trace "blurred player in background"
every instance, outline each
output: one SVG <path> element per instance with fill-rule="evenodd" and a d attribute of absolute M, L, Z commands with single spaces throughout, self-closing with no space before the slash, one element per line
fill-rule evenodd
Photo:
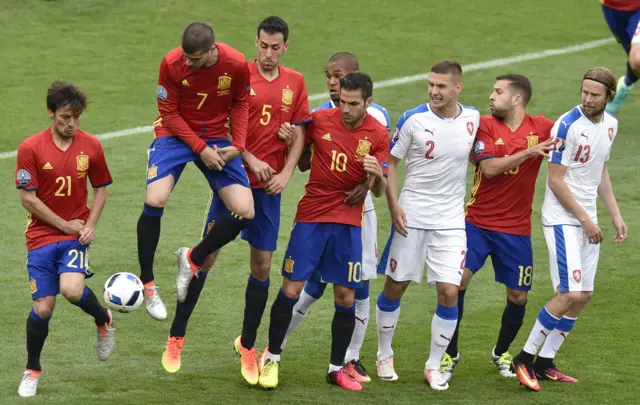
<path fill-rule="evenodd" d="M 600 0 L 604 16 L 611 31 L 622 46 L 628 57 L 626 74 L 618 80 L 615 98 L 609 102 L 606 108 L 607 112 L 615 113 L 623 104 L 631 90 L 640 75 L 640 0 Z"/>
<path fill-rule="evenodd" d="M 271 309 L 269 343 L 261 359 L 260 385 L 266 388 L 277 387 L 282 344 L 291 320 L 293 310 L 306 282 L 315 271 L 325 282 L 334 284 L 335 311 L 331 327 L 332 335 L 330 363 L 327 372 L 327 381 L 347 390 L 361 391 L 362 387 L 344 368 L 344 359 L 355 328 L 355 289 L 362 285 L 362 233 L 363 201 L 356 205 L 345 203 L 345 194 L 369 178 L 373 195 L 381 196 L 387 186 L 383 168 L 388 157 L 388 130 L 366 111 L 372 100 L 372 82 L 367 74 L 355 72 L 340 78 L 340 108 L 322 110 L 312 113 L 312 122 L 307 129 L 306 143 L 312 145 L 311 171 L 304 194 L 299 203 L 282 270 L 283 284 Z"/>
<path fill-rule="evenodd" d="M 531 243 L 531 215 L 537 177 L 543 158 L 554 145 L 549 136 L 554 122 L 541 115 L 533 117 L 526 113 L 526 107 L 532 96 L 532 85 L 527 77 L 515 74 L 497 76 L 490 98 L 491 115 L 481 117 L 474 148 L 474 158 L 476 166 L 471 198 L 468 204 L 465 224 L 468 249 L 462 284 L 458 293 L 458 323 L 441 364 L 445 379 L 449 380 L 453 369 L 459 362 L 458 335 L 464 307 L 465 294 L 473 275 L 483 267 L 487 257 L 491 256 L 496 281 L 505 285 L 507 302 L 502 315 L 502 325 L 491 358 L 502 377 L 515 377 L 510 370 L 512 358 L 508 351 L 523 322 L 528 293 L 532 286 L 533 276 L 533 251 Z"/>
<path fill-rule="evenodd" d="M 287 185 L 292 176 L 304 145 L 304 124 L 310 121 L 307 91 L 302 74 L 280 65 L 281 57 L 288 47 L 289 27 L 281 18 L 273 16 L 265 19 L 258 25 L 255 43 L 258 57 L 249 64 L 251 79 L 249 122 L 250 133 L 242 156 L 247 167 L 254 201 L 255 216 L 253 221 L 240 235 L 250 243 L 250 274 L 245 293 L 245 310 L 241 336 L 234 341 L 235 350 L 241 355 L 241 374 L 250 385 L 258 384 L 257 354 L 254 346 L 257 332 L 268 298 L 272 255 L 277 245 L 280 217 L 281 193 Z M 209 258 L 196 278 L 190 283 L 185 302 L 179 304 L 173 323 L 163 362 L 179 368 L 181 351 L 188 321 L 202 290 L 208 272 L 215 260 L 217 252 Z M 203 235 L 215 226 L 217 219 L 229 213 L 218 196 L 212 194 Z"/>
<path fill-rule="evenodd" d="M 145 305 L 148 312 L 154 319 L 163 320 L 167 315 L 166 307 L 159 297 L 154 279 L 153 262 L 160 235 L 160 224 L 165 206 L 187 163 L 193 161 L 206 178 L 211 188 L 222 200 L 231 213 L 218 219 L 215 229 L 192 250 L 184 248 L 177 251 L 179 274 L 176 284 L 178 302 L 184 301 L 192 273 L 191 267 L 196 269 L 202 265 L 207 255 L 234 239 L 254 216 L 251 191 L 240 155 L 245 149 L 249 106 L 248 101 L 250 87 L 248 66 L 244 55 L 227 45 L 215 42 L 213 29 L 205 23 L 191 23 L 183 32 L 181 46 L 170 51 L 161 61 L 157 91 L 159 116 L 153 124 L 155 139 L 149 149 L 146 196 L 143 210 L 137 225 L 138 254 L 141 271 L 140 279 L 145 285 Z M 233 123 L 231 143 L 228 139 L 230 118 Z"/>
<path fill-rule="evenodd" d="M 356 324 L 351 342 L 349 346 L 345 360 L 345 365 L 351 376 L 361 383 L 371 381 L 360 361 L 360 350 L 364 341 L 370 315 L 369 280 L 376 278 L 377 248 L 377 220 L 374 203 L 369 191 L 370 185 L 367 180 L 346 193 L 345 204 L 361 204 L 364 198 L 364 212 L 362 230 L 363 243 L 362 264 L 362 286 L 356 290 L 355 299 L 355 310 Z M 325 74 L 330 97 L 328 101 L 313 110 L 340 108 L 340 79 L 349 73 L 359 71 L 359 64 L 354 55 L 346 52 L 340 52 L 330 57 L 325 69 Z M 321 280 L 318 274 L 314 274 L 306 283 L 299 300 L 293 310 L 292 319 L 287 333 L 287 337 L 292 333 L 305 317 L 310 307 L 314 303 L 323 295 L 327 284 Z M 389 130 L 389 114 L 385 108 L 372 102 L 367 109 L 367 114 L 371 115 Z M 305 169 L 309 167 L 308 152 L 300 161 L 300 166 Z"/>
<path fill-rule="evenodd" d="M 27 267 L 33 304 L 26 326 L 28 361 L 18 392 L 21 397 L 35 397 L 41 373 L 40 356 L 49 331 L 49 325 L 56 303 L 56 296 L 60 294 L 94 318 L 97 329 L 97 355 L 100 360 L 107 360 L 115 347 L 113 319 L 111 312 L 103 307 L 92 290 L 85 286 L 85 278 L 91 275 L 89 269 L 88 248 L 95 237 L 96 227 L 107 200 L 107 187 L 112 181 L 101 146 L 97 138 L 78 129 L 80 117 L 87 105 L 86 95 L 72 84 L 56 81 L 48 90 L 46 101 L 51 124 L 49 128 L 28 138 L 20 144 L 17 154 L 16 187 L 20 193 L 21 204 L 29 213 L 26 235 L 27 249 Z M 89 208 L 87 178 L 91 183 L 94 194 Z"/>
<path fill-rule="evenodd" d="M 389 241 L 389 252 L 384 289 L 378 296 L 376 314 L 378 335 L 377 374 L 381 379 L 391 381 L 399 379 L 394 367 L 392 340 L 400 316 L 400 300 L 411 280 L 420 284 L 427 263 L 429 285 L 437 288 L 437 307 L 431 323 L 431 350 L 424 369 L 425 379 L 434 390 L 447 390 L 449 385 L 440 373 L 440 362 L 455 330 L 458 316 L 457 301 L 458 290 L 462 277 L 467 247 L 464 224 L 464 198 L 466 191 L 466 175 L 469 156 L 479 124 L 479 113 L 475 108 L 464 106 L 457 101 L 462 88 L 462 68 L 456 61 L 444 60 L 432 67 L 428 82 L 429 102 L 404 113 L 396 126 L 393 137 L 395 144 L 390 156 L 388 202 L 395 231 Z M 407 156 L 404 185 L 397 200 L 398 165 Z"/>
<path fill-rule="evenodd" d="M 571 331 L 578 317 L 592 296 L 600 249 L 604 236 L 597 224 L 597 197 L 599 196 L 610 214 L 616 234 L 612 241 L 619 244 L 627 238 L 627 227 L 623 220 L 614 195 L 607 166 L 613 141 L 617 133 L 618 121 L 605 111 L 606 104 L 614 98 L 616 85 L 615 75 L 609 69 L 597 67 L 590 70 L 584 75 L 582 83 L 581 104 L 561 116 L 556 122 L 552 130 L 555 146 L 549 157 L 548 179 L 542 210 L 543 231 L 549 252 L 550 271 L 555 295 L 541 310 L 523 349 L 513 360 L 513 368 L 523 386 L 535 391 L 540 389 L 538 379 L 571 383 L 576 383 L 577 379 L 558 371 L 553 360 L 558 350 Z"/>

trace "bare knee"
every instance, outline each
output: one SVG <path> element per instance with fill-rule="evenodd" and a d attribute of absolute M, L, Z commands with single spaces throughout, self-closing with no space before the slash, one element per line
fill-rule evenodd
<path fill-rule="evenodd" d="M 39 317 L 43 319 L 47 319 L 51 317 L 53 313 L 55 306 L 56 301 L 55 296 L 48 296 L 46 297 L 42 297 L 34 300 L 33 305 L 34 311 Z"/>
<path fill-rule="evenodd" d="M 295 299 L 299 298 L 301 293 L 304 286 L 304 281 L 297 281 L 291 280 L 284 276 L 283 281 L 282 290 L 285 295 L 286 296 L 291 299 Z"/>
<path fill-rule="evenodd" d="M 62 286 L 61 284 L 60 288 L 60 292 L 69 302 L 74 303 L 80 301 L 83 295 L 84 290 L 84 286 L 74 285 L 68 285 Z"/>
<path fill-rule="evenodd" d="M 173 176 L 167 176 L 148 185 L 146 191 L 145 204 L 155 207 L 160 208 L 164 208 L 167 202 L 172 191 L 174 182 L 173 180 Z"/>
<path fill-rule="evenodd" d="M 451 307 L 456 306 L 457 302 L 458 295 L 458 291 L 459 287 L 454 284 L 437 282 L 438 303 L 442 305 L 447 307 Z"/>
<path fill-rule="evenodd" d="M 400 300 L 409 285 L 410 281 L 394 281 L 391 277 L 387 276 L 385 283 L 383 292 L 385 297 L 391 300 Z"/>
<path fill-rule="evenodd" d="M 255 215 L 253 198 L 251 189 L 245 187 L 238 184 L 234 184 L 221 189 L 218 193 L 228 210 L 237 215 L 245 219 L 249 220 L 253 219 Z"/>
<path fill-rule="evenodd" d="M 527 302 L 528 298 L 528 291 L 516 290 L 511 289 L 507 288 L 507 299 L 514 304 L 518 305 L 519 306 L 525 306 Z"/>
<path fill-rule="evenodd" d="M 272 256 L 270 252 L 259 250 L 252 247 L 251 250 L 251 259 L 250 261 L 251 273 L 253 277 L 261 281 L 265 281 L 269 278 L 271 266 L 271 260 Z"/>
<path fill-rule="evenodd" d="M 344 308 L 352 308 L 355 303 L 355 289 L 342 286 L 334 285 L 334 299 L 336 304 Z"/>

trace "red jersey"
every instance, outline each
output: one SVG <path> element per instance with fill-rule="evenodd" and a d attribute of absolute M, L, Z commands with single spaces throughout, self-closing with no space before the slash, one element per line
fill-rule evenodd
<path fill-rule="evenodd" d="M 631 11 L 640 10 L 640 0 L 600 0 L 601 4 L 609 8 L 621 11 Z"/>
<path fill-rule="evenodd" d="M 251 88 L 249 99 L 249 126 L 251 134 L 246 143 L 246 149 L 259 159 L 267 163 L 278 173 L 283 169 L 288 148 L 287 144 L 278 138 L 277 134 L 281 125 L 285 123 L 300 125 L 309 122 L 311 118 L 309 110 L 308 95 L 303 76 L 296 71 L 279 65 L 279 76 L 272 81 L 266 80 L 259 72 L 257 64 L 254 60 L 249 65 Z M 252 189 L 265 187 L 253 172 L 247 170 Z"/>
<path fill-rule="evenodd" d="M 484 159 L 505 157 L 516 153 L 549 139 L 554 122 L 541 115 L 534 117 L 526 115 L 520 127 L 514 132 L 502 122 L 489 115 L 481 118 L 475 141 L 475 155 L 476 167 L 471 199 L 467 205 L 467 213 L 466 220 L 481 228 L 510 234 L 531 236 L 531 215 L 537 177 L 543 157 L 530 158 L 514 169 L 492 178 L 485 177 L 479 164 Z"/>
<path fill-rule="evenodd" d="M 86 221 L 89 215 L 87 177 L 91 182 L 93 188 L 103 187 L 112 183 L 112 178 L 108 169 L 102 147 L 96 137 L 76 129 L 74 140 L 65 152 L 54 143 L 50 128 L 22 141 L 17 152 L 16 189 L 36 190 L 36 196 L 57 215 L 67 221 L 78 219 Z M 27 249 L 32 250 L 58 241 L 79 239 L 77 235 L 67 235 L 29 213 L 26 235 Z"/>
<path fill-rule="evenodd" d="M 346 196 L 345 192 L 350 191 L 368 178 L 363 166 L 364 156 L 368 154 L 376 158 L 386 174 L 388 166 L 389 146 L 389 137 L 387 129 L 372 116 L 368 114 L 360 127 L 352 130 L 348 129 L 342 121 L 341 108 L 318 110 L 312 114 L 312 122 L 308 126 L 306 132 L 306 142 L 312 145 L 311 170 L 309 179 L 305 187 L 305 192 L 298 204 L 295 222 L 338 223 L 362 227 L 363 204 L 352 206 L 344 203 Z"/>
<path fill-rule="evenodd" d="M 159 116 L 153 124 L 155 137 L 177 136 L 198 155 L 208 146 L 203 139 L 228 138 L 230 120 L 234 123 L 231 129 L 232 145 L 242 152 L 245 148 L 249 109 L 248 97 L 250 88 L 248 64 L 244 56 L 238 51 L 225 44 L 216 43 L 219 51 L 219 59 L 217 63 L 208 67 L 194 69 L 187 67 L 181 46 L 167 53 L 161 62 L 158 82 L 157 95 Z"/>

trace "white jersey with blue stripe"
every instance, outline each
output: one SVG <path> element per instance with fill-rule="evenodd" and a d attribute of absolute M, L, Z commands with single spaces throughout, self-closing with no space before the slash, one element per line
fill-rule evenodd
<path fill-rule="evenodd" d="M 398 122 L 392 138 L 395 144 L 390 154 L 399 159 L 407 158 L 404 183 L 399 199 L 399 205 L 405 211 L 408 227 L 427 230 L 465 229 L 464 218 L 464 201 L 466 190 L 468 158 L 479 126 L 480 115 L 477 109 L 459 104 L 460 114 L 454 118 L 442 118 L 435 113 L 428 104 L 423 104 L 404 113 Z"/>
<path fill-rule="evenodd" d="M 367 113 L 375 118 L 389 130 L 390 128 L 390 120 L 388 112 L 384 107 L 380 105 L 375 103 L 371 103 L 367 110 Z M 364 204 L 364 212 L 370 211 L 375 209 L 372 196 L 370 192 L 368 192 Z M 319 110 L 326 109 L 335 108 L 339 107 L 331 100 L 329 100 L 321 105 L 313 109 L 312 112 Z"/>
<path fill-rule="evenodd" d="M 618 122 L 614 116 L 605 112 L 600 122 L 594 123 L 585 116 L 579 105 L 570 111 L 564 114 L 556 121 L 551 133 L 552 137 L 555 141 L 555 149 L 550 152 L 549 159 L 550 164 L 560 164 L 567 167 L 564 180 L 571 191 L 575 199 L 585 210 L 593 221 L 597 224 L 597 190 L 601 181 L 604 164 L 608 161 L 613 140 L 617 134 Z M 574 215 L 564 208 L 550 188 L 547 181 L 546 191 L 542 209 L 542 222 L 544 226 L 563 225 L 580 225 L 579 221 Z"/>

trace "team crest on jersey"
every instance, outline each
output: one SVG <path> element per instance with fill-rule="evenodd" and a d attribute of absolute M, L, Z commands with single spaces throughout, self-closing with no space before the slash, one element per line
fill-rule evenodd
<path fill-rule="evenodd" d="M 389 265 L 390 265 L 391 272 L 395 272 L 395 271 L 397 267 L 397 261 L 393 258 L 391 258 L 390 261 Z"/>
<path fill-rule="evenodd" d="M 530 133 L 529 137 L 528 135 L 527 137 L 528 147 L 532 147 L 538 145 L 539 139 L 538 135 L 537 135 L 534 133 Z"/>
<path fill-rule="evenodd" d="M 156 165 L 152 165 L 152 166 L 148 168 L 147 173 L 147 179 L 150 180 L 155 178 L 156 176 L 157 178 L 157 167 Z"/>
<path fill-rule="evenodd" d="M 282 90 L 282 103 L 286 105 L 291 105 L 293 101 L 293 91 L 288 88 L 286 88 Z"/>
<path fill-rule="evenodd" d="M 358 145 L 356 151 L 356 160 L 358 161 L 362 161 L 367 154 L 369 153 L 371 145 L 371 142 L 367 140 L 359 140 Z"/>
<path fill-rule="evenodd" d="M 574 280 L 576 283 L 580 283 L 581 279 L 581 270 L 577 269 L 578 270 L 573 270 L 573 276 Z"/>
<path fill-rule="evenodd" d="M 30 292 L 31 294 L 35 294 L 38 290 L 37 289 L 37 284 L 35 279 L 31 279 L 30 282 Z"/>
<path fill-rule="evenodd" d="M 77 170 L 81 172 L 87 171 L 89 168 L 89 156 L 82 154 L 81 154 L 76 157 L 77 165 Z"/>
<path fill-rule="evenodd" d="M 26 185 L 31 181 L 31 174 L 25 169 L 19 169 L 16 175 L 16 179 L 19 185 L 25 186 Z"/>
<path fill-rule="evenodd" d="M 474 126 L 473 122 L 467 122 L 466 125 L 469 135 L 471 135 L 472 137 L 474 130 Z"/>
<path fill-rule="evenodd" d="M 231 86 L 231 84 L 232 78 L 226 75 L 225 75 L 218 77 L 218 87 L 217 85 L 218 90 L 228 90 Z"/>
<path fill-rule="evenodd" d="M 608 128 L 608 136 L 610 140 L 611 141 L 612 141 L 614 133 L 614 129 L 612 128 Z"/>
<path fill-rule="evenodd" d="M 285 272 L 290 274 L 293 272 L 294 260 L 289 258 L 286 258 L 284 262 L 284 270 Z"/>

